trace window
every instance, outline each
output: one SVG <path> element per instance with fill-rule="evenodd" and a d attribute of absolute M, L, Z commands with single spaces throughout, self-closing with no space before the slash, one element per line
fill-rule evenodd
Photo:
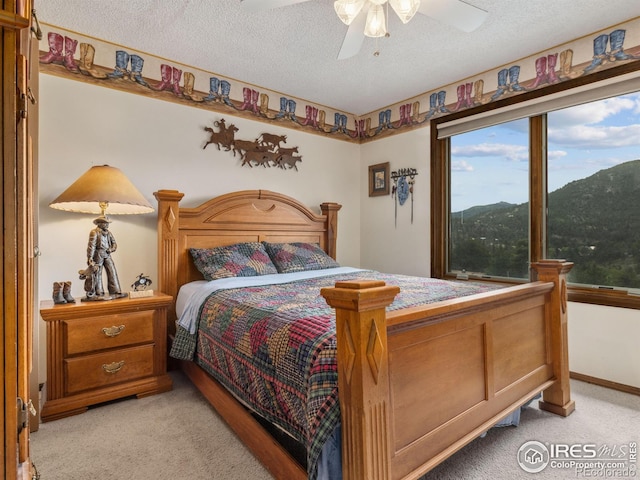
<path fill-rule="evenodd" d="M 547 250 L 550 258 L 566 258 L 575 263 L 568 281 L 590 286 L 640 289 L 640 92 L 585 104 L 548 113 L 547 117 L 548 157 L 548 189 Z"/>
<path fill-rule="evenodd" d="M 590 92 L 580 88 L 579 101 L 570 106 L 571 91 L 559 92 L 559 107 L 537 92 L 539 102 L 524 104 L 525 119 L 518 116 L 516 96 L 503 103 L 515 112 L 510 119 L 509 109 L 476 108 L 468 122 L 463 113 L 432 121 L 432 276 L 441 277 L 496 278 L 516 282 L 529 279 L 529 263 L 544 258 L 563 258 L 575 263 L 570 275 L 570 300 L 640 309 L 640 175 L 640 94 L 636 76 L 633 87 L 623 78 L 624 88 L 608 85 L 590 98 Z"/>
<path fill-rule="evenodd" d="M 527 279 L 528 275 L 529 252 L 528 248 L 529 150 L 529 136 L 528 121 L 523 119 L 493 126 L 451 137 L 451 150 L 449 212 L 449 271 L 458 275 L 486 276 Z"/>

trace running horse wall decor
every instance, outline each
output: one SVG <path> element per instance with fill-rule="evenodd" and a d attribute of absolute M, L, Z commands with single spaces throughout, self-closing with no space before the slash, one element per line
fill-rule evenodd
<path fill-rule="evenodd" d="M 297 163 L 302 161 L 302 156 L 298 155 L 298 147 L 283 147 L 282 144 L 286 144 L 287 136 L 263 133 L 256 139 L 252 141 L 248 140 L 236 139 L 235 134 L 239 129 L 233 124 L 227 126 L 226 121 L 222 118 L 214 122 L 214 127 L 219 130 L 209 127 L 204 127 L 204 130 L 210 133 L 210 139 L 203 145 L 204 150 L 209 144 L 215 144 L 218 149 L 233 152 L 234 157 L 238 152 L 241 162 L 241 166 L 247 165 L 251 168 L 261 165 L 267 167 L 276 166 L 285 170 L 294 169 L 298 172 Z"/>

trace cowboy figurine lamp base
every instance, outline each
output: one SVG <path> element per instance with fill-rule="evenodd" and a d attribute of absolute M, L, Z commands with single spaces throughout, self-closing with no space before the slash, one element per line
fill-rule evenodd
<path fill-rule="evenodd" d="M 117 244 L 113 235 L 109 230 L 110 219 L 104 214 L 93 221 L 96 226 L 90 233 L 87 249 L 87 268 L 79 271 L 79 278 L 85 281 L 84 288 L 87 295 L 81 301 L 104 301 L 127 297 L 127 293 L 122 293 L 115 265 L 111 255 L 117 248 Z M 107 285 L 105 290 L 103 278 L 106 274 Z"/>

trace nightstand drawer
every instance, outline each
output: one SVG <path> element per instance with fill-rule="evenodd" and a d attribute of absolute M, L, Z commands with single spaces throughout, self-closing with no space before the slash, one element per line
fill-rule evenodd
<path fill-rule="evenodd" d="M 92 389 L 152 375 L 154 366 L 154 345 L 145 345 L 139 347 L 122 349 L 98 354 L 66 359 L 64 365 L 66 375 L 65 396 L 86 390 Z"/>
<path fill-rule="evenodd" d="M 67 356 L 104 349 L 151 342 L 154 338 L 153 325 L 154 310 L 136 312 L 101 316 L 85 319 L 64 321 L 66 341 L 66 352 Z"/>

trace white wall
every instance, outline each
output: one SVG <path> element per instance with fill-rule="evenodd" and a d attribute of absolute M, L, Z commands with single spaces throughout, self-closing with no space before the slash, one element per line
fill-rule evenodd
<path fill-rule="evenodd" d="M 569 344 L 570 366 L 572 371 L 615 382 L 640 388 L 640 312 L 636 310 L 570 302 L 568 308 Z"/>
<path fill-rule="evenodd" d="M 238 126 L 237 138 L 253 139 L 263 132 L 287 134 L 287 146 L 298 146 L 303 159 L 299 172 L 270 168 L 241 168 L 238 158 L 209 146 L 201 150 L 207 138 L 202 128 L 221 118 L 219 114 L 42 74 L 39 101 L 40 113 L 39 166 L 40 226 L 39 297 L 49 300 L 53 281 L 73 280 L 73 296 L 82 297 L 83 289 L 76 272 L 86 264 L 86 246 L 93 216 L 61 212 L 49 208 L 48 204 L 92 165 L 106 163 L 121 168 L 154 206 L 153 191 L 165 188 L 185 191 L 184 206 L 195 206 L 212 196 L 242 189 L 264 188 L 289 195 L 312 207 L 329 200 L 341 203 L 338 230 L 338 260 L 341 264 L 414 275 L 430 275 L 429 126 L 358 146 L 353 144 L 230 116 L 223 117 Z M 569 311 L 570 369 L 576 372 L 640 388 L 640 311 L 572 303 Z M 140 272 L 156 278 L 156 238 L 155 215 L 114 217 L 111 228 L 120 246 L 114 257 L 122 285 L 127 287 Z M 414 192 L 414 221 L 410 221 L 411 203 L 398 207 L 396 227 L 394 223 L 394 202 L 391 196 L 368 197 L 368 165 L 390 161 L 391 170 L 412 167 L 418 170 Z M 41 321 L 39 380 L 46 378 L 45 331 Z"/>
<path fill-rule="evenodd" d="M 423 276 L 430 276 L 430 173 L 429 128 L 422 128 L 410 132 L 363 144 L 361 148 L 361 215 L 360 219 L 361 239 L 361 262 L 363 267 L 387 272 Z M 391 171 L 403 168 L 415 168 L 419 172 L 415 179 L 413 201 L 413 224 L 411 220 L 411 197 L 401 207 L 398 203 L 396 215 L 396 200 L 391 195 L 368 197 L 368 166 L 389 161 Z"/>

